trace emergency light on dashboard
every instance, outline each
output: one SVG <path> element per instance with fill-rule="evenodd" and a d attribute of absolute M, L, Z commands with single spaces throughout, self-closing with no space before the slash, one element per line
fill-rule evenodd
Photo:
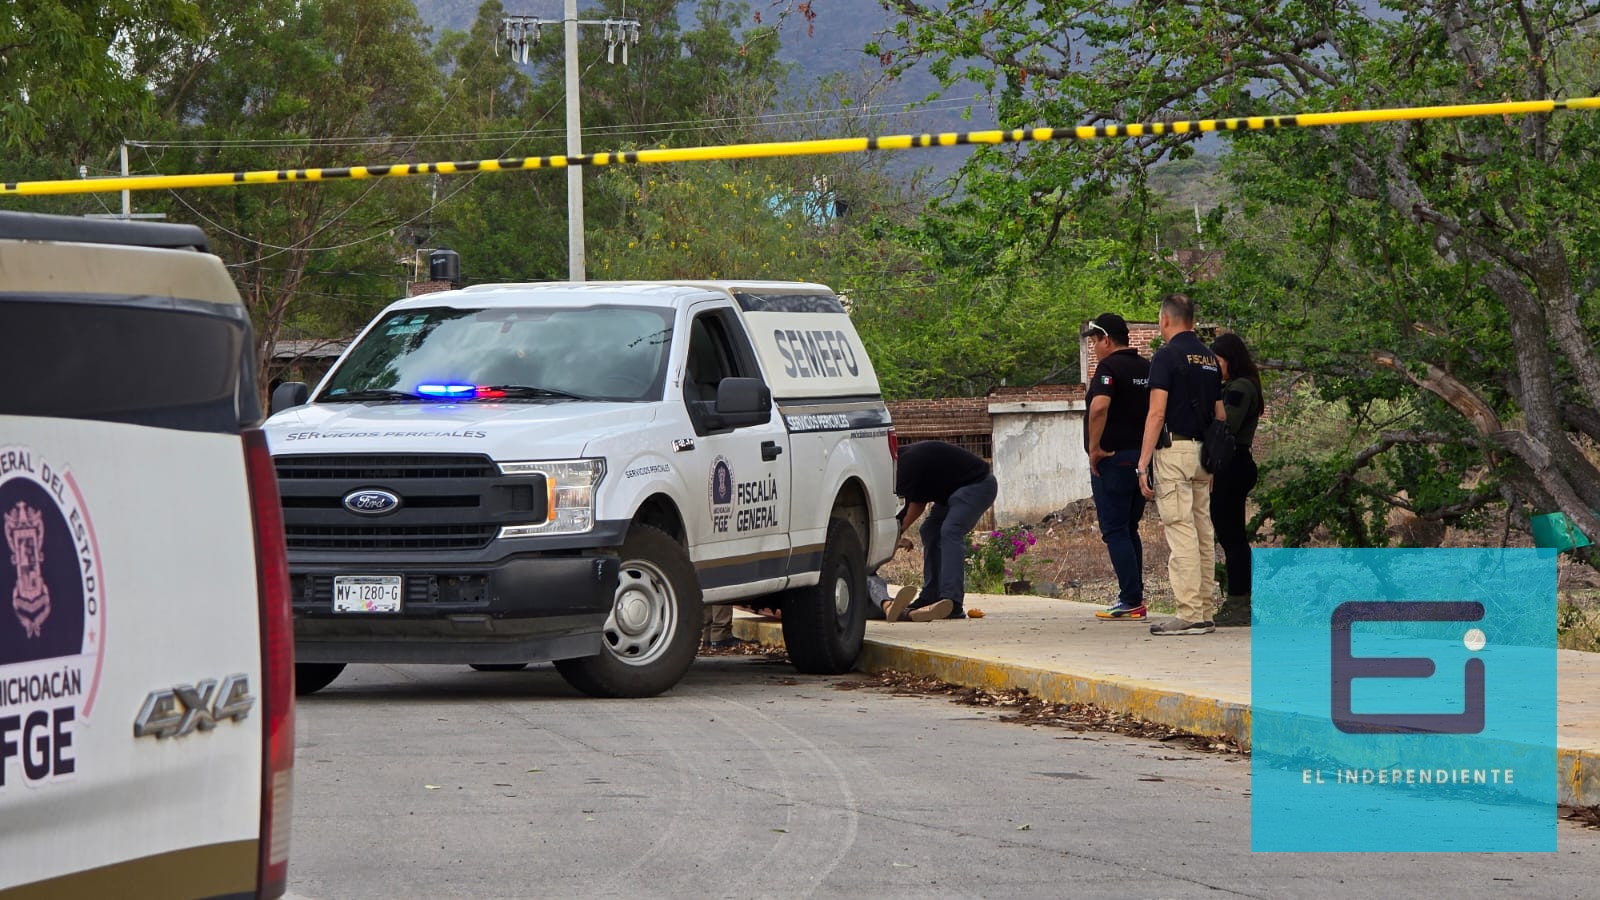
<path fill-rule="evenodd" d="M 507 393 L 503 390 L 468 384 L 418 384 L 416 391 L 421 396 L 454 399 L 504 398 Z"/>

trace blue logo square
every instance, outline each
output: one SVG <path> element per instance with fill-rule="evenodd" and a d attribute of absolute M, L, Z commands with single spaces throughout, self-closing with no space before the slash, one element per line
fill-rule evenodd
<path fill-rule="evenodd" d="M 1253 552 L 1252 703 L 1252 850 L 1297 852 L 1555 852 L 1556 848 L 1556 553 L 1552 550 L 1493 549 L 1379 550 L 1259 549 Z"/>

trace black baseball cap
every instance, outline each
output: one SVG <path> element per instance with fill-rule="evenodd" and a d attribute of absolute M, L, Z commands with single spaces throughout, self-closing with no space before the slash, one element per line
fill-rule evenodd
<path fill-rule="evenodd" d="M 1080 333 L 1081 337 L 1088 337 L 1098 334 L 1103 334 L 1111 338 L 1117 344 L 1127 344 L 1129 339 L 1129 330 L 1125 319 L 1117 314 L 1108 312 L 1101 314 L 1084 326 Z"/>

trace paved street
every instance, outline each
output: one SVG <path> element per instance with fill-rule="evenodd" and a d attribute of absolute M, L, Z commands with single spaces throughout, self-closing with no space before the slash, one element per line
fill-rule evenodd
<path fill-rule="evenodd" d="M 789 666 L 747 656 L 700 659 L 682 685 L 664 697 L 642 701 L 596 701 L 576 695 L 548 668 L 492 675 L 459 668 L 354 666 L 330 688 L 300 703 L 290 892 L 301 898 L 546 897 L 1215 897 L 1593 897 L 1600 835 L 1562 826 L 1560 853 L 1521 855 L 1270 855 L 1249 853 L 1249 762 L 1236 757 L 1195 753 L 1149 741 L 998 723 L 996 713 L 934 699 L 832 687 L 845 679 L 796 676 Z"/>

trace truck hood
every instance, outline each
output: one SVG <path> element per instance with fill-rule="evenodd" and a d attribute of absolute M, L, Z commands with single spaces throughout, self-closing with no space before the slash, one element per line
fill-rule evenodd
<path fill-rule="evenodd" d="M 634 432 L 654 421 L 658 404 L 646 403 L 517 401 L 492 403 L 483 402 L 317 403 L 286 410 L 269 418 L 263 426 L 272 454 L 349 453 L 483 453 L 496 460 L 556 459 L 581 457 L 587 445 L 624 432 Z"/>

